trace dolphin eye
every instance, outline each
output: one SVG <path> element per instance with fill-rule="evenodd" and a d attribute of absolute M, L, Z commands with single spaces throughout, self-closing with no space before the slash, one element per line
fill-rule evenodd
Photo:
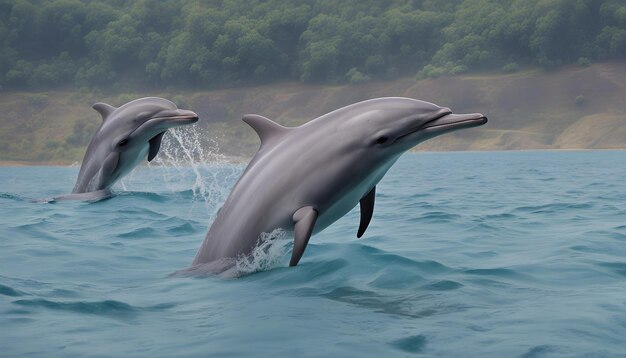
<path fill-rule="evenodd" d="M 118 144 L 119 147 L 122 147 L 128 144 L 128 139 L 122 139 Z"/>
<path fill-rule="evenodd" d="M 384 136 L 382 136 L 380 137 L 376 140 L 377 145 L 378 144 L 384 144 L 386 141 L 387 143 L 388 137 Z"/>

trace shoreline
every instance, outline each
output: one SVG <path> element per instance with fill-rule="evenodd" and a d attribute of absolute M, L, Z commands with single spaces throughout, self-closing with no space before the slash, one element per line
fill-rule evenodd
<path fill-rule="evenodd" d="M 65 166 L 70 167 L 68 166 L 73 166 L 73 162 L 48 162 L 42 161 L 44 162 L 38 161 L 22 161 L 4 160 L 0 160 L 0 167 L 11 166 L 15 167 L 28 166 Z"/>
<path fill-rule="evenodd" d="M 453 150 L 449 151 L 421 150 L 411 150 L 407 153 L 419 153 L 423 154 L 438 153 L 483 153 L 491 152 L 495 153 L 510 152 L 579 152 L 602 151 L 626 151 L 626 148 L 569 148 L 567 149 L 526 149 L 504 150 Z M 65 167 L 80 166 L 80 163 L 76 162 L 54 162 L 24 161 L 4 160 L 0 160 L 0 167 L 14 167 L 37 166 L 46 166 Z M 234 161 L 227 161 L 228 163 L 237 164 L 246 164 L 250 158 L 238 158 Z"/>

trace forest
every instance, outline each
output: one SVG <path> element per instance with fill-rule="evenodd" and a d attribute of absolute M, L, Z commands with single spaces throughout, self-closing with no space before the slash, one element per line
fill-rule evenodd
<path fill-rule="evenodd" d="M 0 0 L 0 89 L 50 89 L 68 87 L 122 90 L 136 88 L 215 88 L 283 81 L 330 84 L 359 83 L 377 79 L 391 79 L 408 76 L 433 77 L 489 69 L 512 73 L 525 66 L 552 68 L 573 63 L 585 66 L 597 61 L 626 58 L 626 2 L 622 0 L 292 0 L 143 0 L 139 1 L 101 0 Z"/>

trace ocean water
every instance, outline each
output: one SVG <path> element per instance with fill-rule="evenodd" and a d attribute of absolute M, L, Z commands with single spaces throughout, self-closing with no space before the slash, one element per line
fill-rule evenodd
<path fill-rule="evenodd" d="M 211 219 L 244 166 L 223 164 L 197 167 L 140 167 L 118 188 L 119 196 L 97 203 L 68 202 L 34 203 L 29 200 L 69 193 L 78 171 L 77 167 L 0 167 L 0 356 L 240 356 L 383 357 L 387 356 L 506 357 L 626 357 L 626 151 L 590 151 L 586 152 L 517 152 L 405 154 L 378 186 L 374 218 L 363 239 L 356 239 L 359 211 L 353 211 L 320 234 L 313 237 L 298 267 L 289 268 L 290 241 L 279 241 L 267 255 L 241 265 L 249 274 L 234 280 L 214 277 L 168 277 L 171 272 L 188 267 L 205 235 Z"/>

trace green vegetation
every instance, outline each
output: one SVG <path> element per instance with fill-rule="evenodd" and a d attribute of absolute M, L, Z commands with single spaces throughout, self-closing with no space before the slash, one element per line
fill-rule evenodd
<path fill-rule="evenodd" d="M 111 0 L 0 0 L 0 87 L 6 89 L 46 89 L 73 86 L 118 91 L 146 88 L 201 88 L 288 81 L 316 82 L 329 84 L 366 82 L 375 79 L 390 79 L 407 76 L 434 77 L 492 68 L 512 73 L 525 66 L 553 67 L 574 62 L 586 67 L 598 60 L 626 58 L 626 5 L 623 0 L 326 0 L 207 0 L 149 0 L 133 1 Z"/>

